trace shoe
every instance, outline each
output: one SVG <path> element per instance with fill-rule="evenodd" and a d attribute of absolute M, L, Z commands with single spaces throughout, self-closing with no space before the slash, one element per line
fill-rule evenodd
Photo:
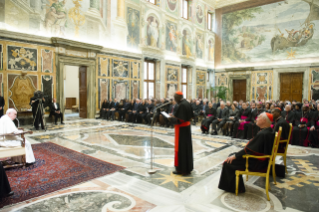
<path fill-rule="evenodd" d="M 57 125 L 57 123 L 54 124 Z"/>
<path fill-rule="evenodd" d="M 173 171 L 173 174 L 177 175 L 181 175 L 181 173 L 176 171 Z"/>
<path fill-rule="evenodd" d="M 37 130 L 39 130 L 39 128 L 34 128 Z"/>
<path fill-rule="evenodd" d="M 62 125 L 65 125 L 63 124 L 65 123 L 61 122 Z"/>
<path fill-rule="evenodd" d="M 14 192 L 12 191 L 5 196 L 7 197 L 15 195 L 14 194 Z"/>
<path fill-rule="evenodd" d="M 183 173 L 182 176 L 186 176 L 191 175 L 191 173 Z"/>

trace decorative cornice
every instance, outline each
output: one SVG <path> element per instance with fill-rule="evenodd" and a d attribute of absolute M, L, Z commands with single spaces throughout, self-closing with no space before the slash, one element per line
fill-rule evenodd
<path fill-rule="evenodd" d="M 76 48 L 85 49 L 92 51 L 100 52 L 103 48 L 103 46 L 102 46 L 91 44 L 71 40 L 57 37 L 52 37 L 51 39 L 53 44 L 58 47 L 72 47 Z"/>

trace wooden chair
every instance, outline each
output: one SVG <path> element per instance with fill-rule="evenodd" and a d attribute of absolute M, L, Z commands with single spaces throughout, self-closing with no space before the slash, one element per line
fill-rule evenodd
<path fill-rule="evenodd" d="M 21 142 L 21 146 L 13 147 L 0 147 L 0 158 L 14 157 L 18 156 L 22 156 L 23 158 L 23 162 L 19 164 L 9 165 L 4 165 L 3 168 L 10 168 L 14 167 L 25 166 L 26 165 L 25 156 L 26 155 L 25 148 L 25 139 L 24 135 L 27 134 L 31 134 L 34 132 L 30 131 L 26 131 L 26 132 L 17 133 L 17 134 L 12 133 L 6 134 L 1 134 L 0 136 L 10 136 L 14 135 L 16 136 L 21 135 L 21 137 L 23 140 Z M 19 130 L 24 130 L 21 128 L 19 128 Z"/>
<path fill-rule="evenodd" d="M 272 166 L 272 173 L 274 181 L 274 184 L 276 184 L 275 162 L 275 161 L 278 149 L 280 137 L 281 136 L 282 128 L 280 127 L 278 132 L 276 133 L 272 150 L 272 155 L 257 156 L 253 155 L 243 155 L 243 158 L 246 158 L 246 168 L 244 171 L 240 170 L 236 170 L 236 196 L 238 195 L 239 175 L 243 175 L 243 174 L 250 175 L 264 177 L 266 177 L 266 184 L 265 188 L 268 201 L 270 201 L 269 194 L 268 189 L 269 191 L 269 180 L 270 170 Z M 255 172 L 249 171 L 249 158 L 260 159 L 269 159 L 268 167 L 266 171 L 264 172 Z"/>
<path fill-rule="evenodd" d="M 288 147 L 290 141 L 292 130 L 292 125 L 290 122 L 289 126 L 290 125 L 289 135 L 287 140 L 279 140 L 279 146 L 282 143 L 286 143 L 286 145 L 285 149 L 278 149 L 277 156 L 282 156 L 283 158 L 286 172 L 288 175 L 287 168 L 286 159 Z"/>

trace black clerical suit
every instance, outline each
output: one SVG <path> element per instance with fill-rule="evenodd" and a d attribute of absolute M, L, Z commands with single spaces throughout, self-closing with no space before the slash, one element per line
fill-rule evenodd
<path fill-rule="evenodd" d="M 281 115 L 287 122 L 292 123 L 293 127 L 294 125 L 294 121 L 295 115 L 294 111 L 283 111 L 282 110 Z"/>
<path fill-rule="evenodd" d="M 137 117 L 139 110 L 138 112 L 139 106 L 139 104 L 138 103 L 134 103 L 131 109 L 131 112 L 129 114 L 129 122 L 137 123 L 135 122 L 137 121 Z"/>
<path fill-rule="evenodd" d="M 269 127 L 259 131 L 255 137 L 247 144 L 245 148 L 240 151 L 236 153 L 230 154 L 232 155 L 234 154 L 236 158 L 230 163 L 224 162 L 218 188 L 226 191 L 235 193 L 236 187 L 236 176 L 235 174 L 236 170 L 245 170 L 246 160 L 242 156 L 246 154 L 262 156 L 263 155 L 271 155 L 274 141 L 275 135 L 274 131 Z M 249 161 L 249 171 L 259 171 L 265 169 L 268 165 L 268 160 L 260 160 L 251 158 Z M 243 178 L 239 176 L 239 184 L 238 189 L 239 193 L 245 192 L 245 188 Z"/>
<path fill-rule="evenodd" d="M 297 118 L 299 118 L 299 112 L 295 119 L 295 126 L 293 127 L 292 134 L 291 143 L 292 145 L 307 146 L 306 143 L 308 142 L 307 140 L 309 129 L 307 129 L 311 127 L 311 115 L 309 111 L 304 112 L 303 110 L 300 114 L 301 116 L 302 117 L 298 120 Z M 299 125 L 304 125 L 303 127 L 299 127 Z"/>
<path fill-rule="evenodd" d="M 3 97 L 1 95 L 0 97 L 0 108 L 1 106 L 0 113 L 0 119 L 2 117 L 4 113 L 3 114 L 5 103 L 5 101 Z"/>
<path fill-rule="evenodd" d="M 172 105 L 174 104 L 170 104 L 167 112 L 169 114 L 173 114 L 177 111 L 178 107 L 178 104 Z M 168 125 L 168 127 L 171 126 L 172 127 L 174 123 L 173 124 L 172 120 L 168 119 L 167 127 Z"/>
<path fill-rule="evenodd" d="M 147 113 L 147 108 L 146 106 L 148 105 L 144 104 L 141 104 L 143 103 L 139 104 L 138 109 L 137 119 L 137 123 L 142 123 L 142 122 L 144 118 L 147 114 L 146 111 Z"/>
<path fill-rule="evenodd" d="M 147 124 L 151 124 L 152 118 L 155 111 L 155 109 L 154 111 L 155 107 L 153 103 L 151 105 L 150 103 L 147 107 L 147 111 L 148 111 L 145 117 L 144 118 L 144 119 L 146 123 Z"/>
<path fill-rule="evenodd" d="M 104 102 L 106 101 L 103 101 L 100 111 L 100 118 L 105 119 L 107 119 L 107 113 L 109 109 L 110 104 L 109 103 L 108 101 Z"/>
<path fill-rule="evenodd" d="M 51 115 L 54 115 L 55 119 L 55 124 L 57 124 L 58 117 L 59 118 L 61 118 L 61 123 L 63 123 L 63 113 L 61 112 L 60 105 L 57 103 L 52 102 L 50 108 L 51 106 Z M 59 112 L 61 113 L 56 113 Z"/>
<path fill-rule="evenodd" d="M 11 192 L 11 188 L 6 174 L 1 162 L 0 163 L 0 200 L 5 197 Z"/>
<path fill-rule="evenodd" d="M 190 104 L 184 98 L 178 105 L 177 109 L 174 114 L 175 119 L 171 120 L 175 122 L 175 159 L 174 163 L 177 173 L 184 174 L 190 174 L 193 169 L 193 153 L 191 129 L 190 122 L 193 117 L 193 110 Z"/>
<path fill-rule="evenodd" d="M 42 115 L 43 115 L 42 107 L 43 103 L 40 103 L 40 98 L 39 100 L 36 96 L 30 98 L 30 104 L 32 108 L 33 117 L 34 125 L 34 126 L 37 131 L 39 128 L 39 121 L 41 124 L 41 128 L 44 129 L 44 123 Z M 42 98 L 42 102 L 44 102 L 43 100 Z M 34 101 L 33 103 L 31 102 Z"/>
<path fill-rule="evenodd" d="M 239 112 L 235 122 L 233 126 L 233 137 L 237 138 L 241 138 L 242 139 L 247 137 L 247 130 L 245 133 L 245 130 L 238 130 L 239 125 L 240 125 L 239 121 L 243 115 L 245 117 L 248 117 L 242 120 L 249 122 L 251 119 L 251 110 L 250 108 L 246 108 L 245 111 L 242 107 Z"/>
<path fill-rule="evenodd" d="M 107 113 L 108 119 L 112 118 L 110 119 L 114 120 L 115 119 L 114 116 L 115 116 L 115 112 L 119 111 L 118 110 L 119 103 L 117 102 L 113 102 L 110 104 L 109 111 Z"/>
<path fill-rule="evenodd" d="M 274 131 L 277 132 L 278 132 L 280 127 L 282 127 L 281 140 L 287 140 L 289 136 L 290 126 L 283 117 L 280 116 L 280 117 L 275 120 L 274 125 Z M 280 143 L 278 151 L 280 153 L 284 153 L 284 152 L 286 145 L 285 143 Z"/>
<path fill-rule="evenodd" d="M 209 131 L 210 124 L 216 119 L 216 113 L 217 113 L 215 108 L 214 107 L 210 108 L 207 106 L 206 105 L 205 111 L 205 115 L 206 115 L 204 120 L 202 120 L 201 127 L 202 132 L 204 133 L 208 133 Z"/>
<path fill-rule="evenodd" d="M 259 109 L 259 111 L 256 107 L 251 113 L 250 121 L 249 123 L 244 125 L 244 134 L 246 134 L 246 139 L 250 139 L 257 135 L 260 129 L 256 124 L 255 122 L 257 118 L 260 114 L 264 112 L 264 110 L 263 109 Z"/>
<path fill-rule="evenodd" d="M 123 121 L 124 120 L 125 112 L 125 107 L 126 103 L 124 102 L 120 102 L 118 106 L 119 120 L 119 121 Z"/>
<path fill-rule="evenodd" d="M 202 107 L 200 104 L 196 105 L 198 104 L 194 104 L 192 108 L 193 108 L 194 119 L 194 123 L 195 125 L 198 121 L 198 117 L 201 111 Z"/>
<path fill-rule="evenodd" d="M 319 146 L 319 111 L 314 111 L 312 115 L 311 126 L 311 127 L 315 127 L 315 130 L 309 132 L 309 138 L 310 146 L 313 147 L 318 148 Z"/>
<path fill-rule="evenodd" d="M 216 125 L 218 124 L 218 129 L 222 128 L 226 122 L 229 116 L 229 111 L 226 107 L 223 109 L 221 109 L 220 107 L 217 109 L 216 118 L 212 123 L 212 128 L 215 133 L 217 133 Z M 222 119 L 221 121 L 217 120 L 219 119 L 217 118 Z"/>

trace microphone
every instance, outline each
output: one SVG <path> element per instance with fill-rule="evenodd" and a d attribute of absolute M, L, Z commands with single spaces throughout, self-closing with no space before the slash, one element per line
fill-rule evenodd
<path fill-rule="evenodd" d="M 170 102 L 168 102 L 157 107 L 155 108 L 157 109 L 161 108 L 167 105 L 172 104 L 172 102 L 168 101 Z"/>

